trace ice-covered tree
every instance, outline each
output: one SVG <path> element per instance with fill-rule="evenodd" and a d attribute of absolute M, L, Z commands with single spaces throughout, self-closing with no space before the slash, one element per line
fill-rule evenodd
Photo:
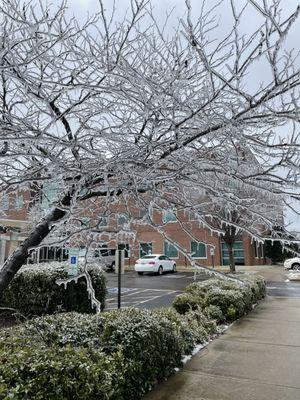
<path fill-rule="evenodd" d="M 300 6 L 287 16 L 279 0 L 267 0 L 262 3 L 254 0 L 236 1 L 223 0 L 215 5 L 201 0 L 201 7 L 192 9 L 190 1 L 186 0 L 186 11 L 173 33 L 157 22 L 151 8 L 151 3 L 143 0 L 132 0 L 124 20 L 120 22 L 106 12 L 101 1 L 99 13 L 84 22 L 67 18 L 65 2 L 58 8 L 16 0 L 2 2 L 0 8 L 0 68 L 1 80 L 0 95 L 1 107 L 0 130 L 0 187 L 2 196 L 22 188 L 29 188 L 36 194 L 51 184 L 56 188 L 58 196 L 29 233 L 28 237 L 5 262 L 0 271 L 0 290 L 4 290 L 28 257 L 30 249 L 40 245 L 49 233 L 59 230 L 71 235 L 77 230 L 74 220 L 80 220 L 84 212 L 99 207 L 99 222 L 95 221 L 93 228 L 99 236 L 106 231 L 101 225 L 101 218 L 117 202 L 132 202 L 146 207 L 154 202 L 169 204 L 189 210 L 194 208 L 193 199 L 208 191 L 213 207 L 215 202 L 213 193 L 229 210 L 236 201 L 235 188 L 242 184 L 245 192 L 255 189 L 263 195 L 277 196 L 288 204 L 299 199 L 299 89 L 300 79 L 297 52 L 288 46 L 288 39 L 299 16 Z M 221 5 L 227 5 L 231 11 L 232 22 L 227 32 L 220 32 L 215 15 Z M 248 148 L 253 157 L 245 168 L 236 168 L 243 160 L 239 148 Z M 246 29 L 243 22 L 248 12 L 256 13 L 256 23 Z M 241 199 L 250 214 L 254 207 Z M 194 197 L 190 195 L 191 189 L 199 193 Z M 204 212 L 201 219 L 208 221 Z"/>

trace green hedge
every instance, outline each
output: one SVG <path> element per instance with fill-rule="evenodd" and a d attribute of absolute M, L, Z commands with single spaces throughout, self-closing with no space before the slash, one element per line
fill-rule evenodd
<path fill-rule="evenodd" d="M 75 313 L 59 314 L 32 319 L 18 326 L 0 331 L 0 398 L 18 400 L 29 398 L 33 400 L 72 399 L 139 399 L 158 382 L 163 380 L 172 374 L 176 368 L 181 366 L 183 355 L 191 354 L 196 344 L 206 341 L 217 326 L 198 311 L 182 316 L 172 309 L 150 311 L 135 309 L 126 309 L 102 314 L 99 316 Z"/>
<path fill-rule="evenodd" d="M 184 349 L 183 343 L 183 339 L 178 331 L 173 329 L 171 320 L 161 314 L 160 316 L 148 310 L 130 309 L 121 312 L 115 311 L 102 316 L 103 326 L 102 343 L 108 354 L 121 348 L 126 360 L 130 360 L 134 367 L 134 371 L 129 370 L 125 376 L 126 387 L 125 388 L 124 399 L 133 399 L 138 398 L 144 393 L 150 390 L 156 382 L 164 379 L 173 373 L 175 368 L 181 364 L 181 360 Z"/>
<path fill-rule="evenodd" d="M 109 355 L 97 350 L 67 346 L 61 348 L 29 346 L 17 346 L 11 347 L 0 347 L 0 399 L 22 400 L 26 399 L 35 400 L 108 399 L 122 399 L 122 386 L 124 382 L 124 373 L 128 367 L 121 352 L 117 352 Z"/>
<path fill-rule="evenodd" d="M 92 399 L 103 400 L 137 400 L 142 398 L 152 387 L 172 374 L 176 368 L 181 366 L 183 356 L 191 354 L 196 344 L 204 343 L 218 331 L 217 323 L 235 319 L 252 308 L 252 304 L 264 296 L 265 290 L 263 280 L 251 276 L 244 285 L 213 280 L 209 282 L 193 284 L 188 287 L 186 295 L 199 300 L 199 307 L 188 307 L 182 315 L 173 308 L 150 311 L 131 308 L 103 313 L 99 315 L 72 313 L 61 313 L 32 319 L 23 324 L 0 331 L 0 399 L 63 400 L 79 399 L 84 400 Z"/>
<path fill-rule="evenodd" d="M 50 314 L 57 311 L 66 311 L 93 312 L 86 288 L 86 282 L 85 278 L 80 278 L 77 283 L 74 282 L 68 283 L 66 290 L 63 285 L 57 285 L 55 280 L 60 279 L 67 278 L 67 263 L 62 263 L 55 262 L 51 263 L 43 263 L 23 267 L 17 274 L 2 295 L 0 299 L 1 306 L 12 308 L 27 316 Z M 92 265 L 88 268 L 96 294 L 96 298 L 100 301 L 103 309 L 105 305 L 106 287 L 106 283 L 104 275 L 100 268 L 96 265 Z"/>
<path fill-rule="evenodd" d="M 208 318 L 213 319 L 218 323 L 230 322 L 241 317 L 251 310 L 254 304 L 266 296 L 266 284 L 262 277 L 254 275 L 243 275 L 239 277 L 241 281 L 215 279 L 211 279 L 203 282 L 193 283 L 187 286 L 185 292 L 175 298 L 172 306 L 181 314 L 185 314 L 193 310 L 201 309 Z"/>

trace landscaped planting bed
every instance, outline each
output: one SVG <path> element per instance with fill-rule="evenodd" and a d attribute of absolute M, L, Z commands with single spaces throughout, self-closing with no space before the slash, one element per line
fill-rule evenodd
<path fill-rule="evenodd" d="M 56 314 L 32 319 L 21 325 L 0 331 L 0 399 L 63 400 L 75 399 L 120 400 L 140 399 L 146 393 L 158 382 L 164 380 L 182 365 L 183 356 L 192 354 L 196 344 L 205 343 L 220 331 L 217 323 L 233 319 L 233 315 L 240 316 L 264 295 L 264 281 L 255 279 L 247 284 L 240 286 L 230 282 L 226 283 L 215 279 L 203 283 L 188 285 L 186 294 L 193 297 L 192 307 L 184 308 L 184 313 L 180 313 L 173 308 L 150 311 L 131 308 L 103 313 L 99 315 L 75 313 L 77 312 Z M 182 311 L 183 295 L 174 304 Z M 199 307 L 195 306 L 194 299 L 199 299 Z M 219 303 L 216 299 L 218 292 L 220 296 Z"/>
<path fill-rule="evenodd" d="M 251 310 L 254 304 L 265 297 L 266 293 L 266 286 L 265 281 L 262 277 L 254 275 L 244 275 L 237 278 L 240 280 L 232 280 L 210 279 L 206 281 L 193 283 L 187 286 L 184 293 L 176 297 L 173 303 L 173 307 L 181 314 L 185 314 L 191 310 L 199 309 L 208 317 L 216 320 L 217 323 L 231 322 L 241 317 Z"/>
<path fill-rule="evenodd" d="M 67 271 L 68 267 L 68 263 L 56 262 L 25 265 L 16 275 L 8 287 L 0 298 L 0 306 L 11 308 L 23 315 L 30 316 L 49 314 L 59 311 L 74 311 L 87 313 L 93 311 L 87 289 L 85 277 L 78 279 L 78 282 L 71 282 L 65 287 L 56 283 L 57 279 L 64 279 L 68 277 Z M 106 287 L 106 281 L 103 273 L 98 265 L 89 265 L 88 270 L 91 277 L 96 297 L 101 303 L 102 309 L 105 307 Z M 79 266 L 79 271 L 84 267 Z"/>

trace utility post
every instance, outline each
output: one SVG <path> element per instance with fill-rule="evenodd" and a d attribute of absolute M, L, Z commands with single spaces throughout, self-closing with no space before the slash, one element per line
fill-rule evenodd
<path fill-rule="evenodd" d="M 118 244 L 118 250 L 116 251 L 115 270 L 115 271 L 118 275 L 118 309 L 122 308 L 121 307 L 121 282 L 121 275 L 124 274 L 124 265 L 125 249 L 124 251 L 125 245 L 120 244 L 119 246 Z"/>

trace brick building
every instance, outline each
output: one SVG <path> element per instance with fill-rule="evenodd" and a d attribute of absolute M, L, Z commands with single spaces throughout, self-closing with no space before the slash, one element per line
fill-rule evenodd
<path fill-rule="evenodd" d="M 205 228 L 191 213 L 180 211 L 175 215 L 170 211 L 151 210 L 150 216 L 148 210 L 133 208 L 129 211 L 134 217 L 131 223 L 121 206 L 116 205 L 107 216 L 101 217 L 100 225 L 106 233 L 98 245 L 114 249 L 121 245 L 125 245 L 126 264 L 132 266 L 139 257 L 149 253 L 163 253 L 176 261 L 177 265 L 186 266 L 190 265 L 189 257 L 204 266 L 221 265 L 228 265 L 228 251 L 220 236 Z M 28 216 L 28 208 L 30 204 L 30 194 L 27 190 L 16 193 L 11 193 L 5 200 L 2 196 L 1 211 L 6 213 L 5 217 L 0 218 L 0 265 L 27 235 L 29 227 Z M 248 236 L 244 234 L 236 242 L 234 246 L 235 259 L 237 264 L 258 265 L 265 263 L 262 245 L 258 245 Z M 43 247 L 35 255 L 35 260 L 40 262 L 48 260 L 65 260 L 67 256 L 67 250 L 57 246 L 49 246 L 46 241 Z M 87 224 L 99 217 L 87 213 L 82 216 L 82 221 Z M 110 232 L 114 233 L 123 232 L 121 235 L 117 235 L 117 239 L 110 240 Z M 150 217 L 155 227 L 149 224 Z M 81 247 L 84 247 L 84 243 L 80 242 Z M 48 197 L 54 196 L 51 192 Z"/>

